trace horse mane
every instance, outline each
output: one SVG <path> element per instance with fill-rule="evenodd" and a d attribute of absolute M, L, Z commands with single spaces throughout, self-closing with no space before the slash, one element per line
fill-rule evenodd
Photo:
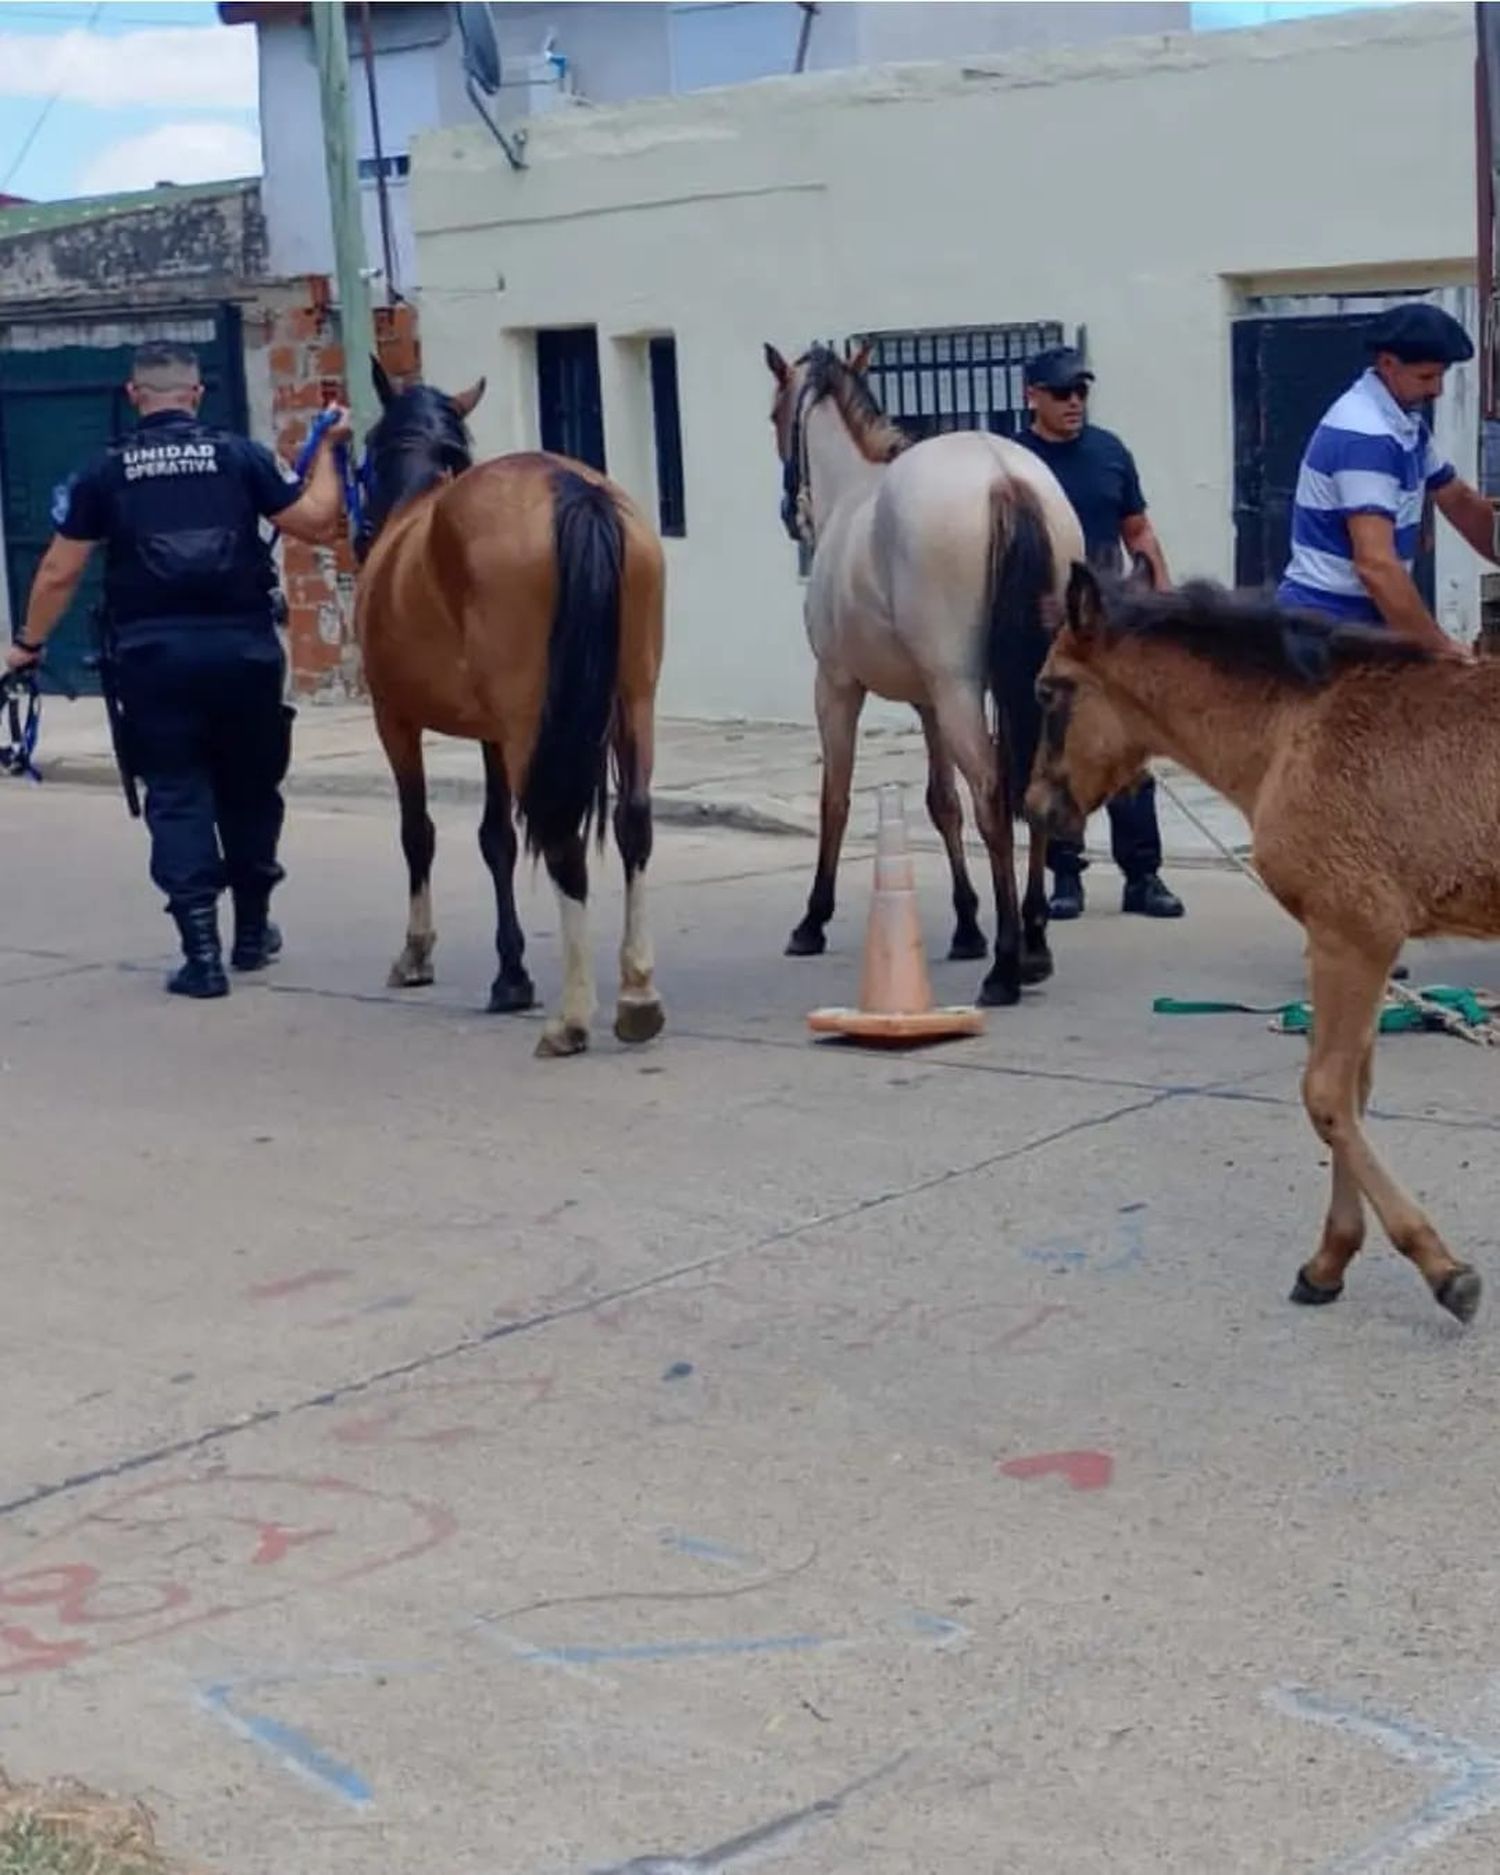
<path fill-rule="evenodd" d="M 1162 594 L 1120 584 L 1106 602 L 1107 636 L 1157 639 L 1176 644 L 1226 673 L 1302 689 L 1324 688 L 1346 671 L 1356 668 L 1401 668 L 1435 661 L 1435 654 L 1422 645 L 1391 630 L 1343 622 L 1325 615 L 1281 606 L 1260 593 L 1232 591 L 1205 579 Z"/>
<path fill-rule="evenodd" d="M 472 444 L 466 425 L 448 397 L 430 385 L 410 385 L 393 397 L 368 435 L 366 451 L 367 471 L 384 518 L 438 483 L 473 466 Z"/>
<path fill-rule="evenodd" d="M 830 396 L 838 407 L 858 447 L 869 461 L 886 463 L 911 446 L 912 439 L 888 418 L 877 402 L 865 381 L 828 347 L 815 345 L 806 356 L 809 407 Z"/>

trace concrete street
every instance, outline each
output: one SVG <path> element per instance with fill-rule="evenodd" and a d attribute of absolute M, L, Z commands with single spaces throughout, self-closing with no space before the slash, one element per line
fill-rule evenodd
<path fill-rule="evenodd" d="M 1191 914 L 1175 928 L 1121 919 L 1113 869 L 1095 867 L 1090 916 L 1054 933 L 1059 975 L 975 1041 L 902 1057 L 812 1045 L 803 1012 L 855 995 L 870 849 L 854 845 L 828 958 L 783 960 L 812 865 L 807 837 L 668 825 L 653 873 L 667 1037 L 629 1054 L 608 1036 L 621 893 L 612 861 L 596 895 L 602 1017 L 590 1057 L 535 1063 L 536 1020 L 485 1018 L 492 910 L 468 801 L 439 805 L 437 986 L 385 990 L 406 908 L 388 800 L 300 794 L 289 822 L 285 961 L 222 1005 L 184 1005 L 159 993 L 172 935 L 145 877 L 144 837 L 106 790 L 0 782 L 0 1762 L 20 1779 L 70 1773 L 147 1799 L 171 1848 L 220 1874 L 733 1875 L 1158 1875 L 1490 1875 L 1500 1863 L 1497 1115 L 1500 1058 L 1446 1037 L 1387 1037 L 1379 1052 L 1377 1142 L 1492 1284 L 1477 1325 L 1461 1331 L 1376 1237 L 1336 1309 L 1298 1312 L 1284 1298 L 1320 1224 L 1327 1177 L 1296 1097 L 1303 1048 L 1255 1015 L 1157 1017 L 1157 994 L 1276 1004 L 1301 994 L 1299 933 L 1235 873 L 1174 872 Z M 1500 985 L 1500 956 L 1457 947 L 1412 957 L 1416 979 Z M 551 894 L 528 884 L 523 909 L 539 988 L 555 995 L 559 960 Z M 946 882 L 923 846 L 923 914 L 934 956 L 947 946 Z M 980 966 L 933 964 L 940 999 L 971 998 Z"/>

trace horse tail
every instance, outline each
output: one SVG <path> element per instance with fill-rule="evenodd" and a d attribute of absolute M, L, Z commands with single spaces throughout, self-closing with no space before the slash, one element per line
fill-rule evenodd
<path fill-rule="evenodd" d="M 557 589 L 548 649 L 547 687 L 536 742 L 518 804 L 529 852 L 553 851 L 594 824 L 601 844 L 605 834 L 608 799 L 608 739 L 615 708 L 620 642 L 624 535 L 614 496 L 608 488 L 561 467 L 553 474 L 553 518 Z"/>
<path fill-rule="evenodd" d="M 1040 738 L 1041 714 L 1035 689 L 1049 646 L 1044 604 L 1054 588 L 1055 564 L 1049 533 L 1034 492 L 1023 482 L 1008 479 L 994 483 L 991 496 L 991 571 L 986 653 L 986 675 L 994 706 L 999 759 L 1011 814 L 1019 817 Z"/>

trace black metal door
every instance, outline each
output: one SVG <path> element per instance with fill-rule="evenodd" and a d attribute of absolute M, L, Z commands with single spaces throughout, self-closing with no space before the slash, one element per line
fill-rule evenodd
<path fill-rule="evenodd" d="M 1242 587 L 1274 586 L 1283 575 L 1289 554 L 1292 505 L 1301 459 L 1312 433 L 1330 405 L 1358 377 L 1368 362 L 1363 335 L 1378 313 L 1243 319 L 1233 325 L 1235 581 Z M 1413 577 L 1429 608 L 1435 596 L 1435 572 L 1430 529 L 1425 529 Z"/>
<path fill-rule="evenodd" d="M 538 331 L 536 341 L 540 431 L 543 449 L 586 463 L 602 473 L 606 471 L 602 401 L 597 332 L 589 327 Z"/>
<path fill-rule="evenodd" d="M 136 341 L 157 335 L 147 321 L 128 340 L 107 346 L 88 342 L 87 327 L 79 330 L 80 343 L 0 349 L 0 502 L 3 506 L 5 567 L 13 619 L 20 624 L 35 569 L 52 535 L 57 491 L 94 452 L 130 433 L 135 421 L 124 390 Z M 205 385 L 203 420 L 243 432 L 247 424 L 240 313 L 227 305 L 213 312 L 213 338 L 196 342 Z M 50 642 L 43 674 L 44 686 L 94 694 L 98 680 L 86 662 L 95 644 L 90 615 L 99 591 L 103 554 L 95 554 L 78 592 Z"/>

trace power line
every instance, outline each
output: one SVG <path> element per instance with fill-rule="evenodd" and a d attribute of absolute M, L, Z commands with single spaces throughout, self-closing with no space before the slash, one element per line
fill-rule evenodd
<path fill-rule="evenodd" d="M 62 87 L 59 85 L 46 100 L 23 140 L 18 152 L 0 183 L 0 192 L 5 191 L 20 171 L 25 161 L 61 96 Z M 91 27 L 103 9 L 104 0 L 96 0 L 84 24 L 85 31 Z"/>

